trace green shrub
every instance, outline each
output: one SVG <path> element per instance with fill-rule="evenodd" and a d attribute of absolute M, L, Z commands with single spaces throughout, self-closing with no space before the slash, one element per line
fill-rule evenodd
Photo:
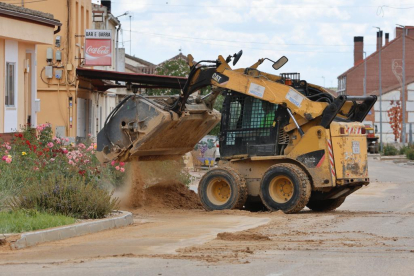
<path fill-rule="evenodd" d="M 396 155 L 399 153 L 398 149 L 392 145 L 385 145 L 383 148 L 383 155 L 387 156 L 391 156 Z"/>
<path fill-rule="evenodd" d="M 76 222 L 76 219 L 69 217 L 61 215 L 54 215 L 33 210 L 23 210 L 11 211 L 6 211 L 0 212 L 0 233 L 17 233 L 36 230 L 40 229 L 44 229 L 58 226 L 71 224 Z"/>
<path fill-rule="evenodd" d="M 43 124 L 34 129 L 26 127 L 19 133 L 14 134 L 13 139 L 9 142 L 0 141 L 0 211 L 8 197 L 17 196 L 22 189 L 36 182 L 40 183 L 45 181 L 55 175 L 61 175 L 69 179 L 76 177 L 82 177 L 86 183 L 112 188 L 120 185 L 124 181 L 125 175 L 124 163 L 120 162 L 114 162 L 106 165 L 100 164 L 95 155 L 96 145 L 90 138 L 86 139 L 85 143 L 71 144 L 67 138 L 52 137 L 52 127 L 48 124 Z"/>
<path fill-rule="evenodd" d="M 410 148 L 405 152 L 407 159 L 412 160 L 414 160 L 414 148 Z"/>
<path fill-rule="evenodd" d="M 95 185 L 85 183 L 85 178 L 77 176 L 70 178 L 61 175 L 59 176 L 53 176 L 43 182 L 37 182 L 22 189 L 19 194 L 8 201 L 8 205 L 14 210 L 23 209 L 34 209 L 39 211 L 68 216 L 81 219 L 91 219 L 102 218 L 107 215 L 113 210 L 118 208 L 119 199 L 112 199 L 112 193 Z"/>
<path fill-rule="evenodd" d="M 409 151 L 411 148 L 408 146 L 404 146 L 400 148 L 399 153 L 401 155 L 405 155 L 407 151 Z"/>

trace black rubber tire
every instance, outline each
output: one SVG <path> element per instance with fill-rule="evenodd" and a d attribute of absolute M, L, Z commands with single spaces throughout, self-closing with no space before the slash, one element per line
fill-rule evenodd
<path fill-rule="evenodd" d="M 264 204 L 269 210 L 273 211 L 282 210 L 285 214 L 292 213 L 296 213 L 300 211 L 305 207 L 309 200 L 311 193 L 311 185 L 308 177 L 304 171 L 299 167 L 293 164 L 284 163 L 271 166 L 265 173 L 262 178 L 260 186 L 260 196 Z M 273 200 L 270 195 L 269 188 L 270 183 L 273 178 L 282 175 L 289 178 L 293 185 L 293 193 L 291 198 L 287 202 L 283 203 L 279 203 Z"/>
<path fill-rule="evenodd" d="M 313 211 L 318 212 L 327 212 L 332 211 L 336 209 L 342 205 L 346 198 L 347 197 L 340 197 L 335 199 L 317 200 L 313 200 L 311 199 L 306 206 Z"/>
<path fill-rule="evenodd" d="M 198 189 L 198 193 L 201 203 L 206 210 L 211 211 L 215 210 L 238 209 L 242 209 L 246 201 L 248 193 L 246 182 L 244 178 L 238 174 L 236 170 L 226 167 L 222 167 L 218 168 L 214 168 L 208 171 L 201 179 L 199 183 Z M 230 186 L 230 198 L 226 203 L 222 205 L 218 205 L 209 200 L 207 192 L 207 188 L 210 181 L 217 177 L 223 178 Z"/>

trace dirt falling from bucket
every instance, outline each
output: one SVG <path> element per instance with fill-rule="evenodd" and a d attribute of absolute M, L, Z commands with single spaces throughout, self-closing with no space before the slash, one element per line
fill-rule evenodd
<path fill-rule="evenodd" d="M 188 189 L 183 183 L 186 179 L 187 175 L 183 171 L 182 162 L 176 160 L 162 161 L 153 160 L 149 161 L 144 161 L 132 160 L 129 169 L 130 173 L 127 187 L 125 191 L 125 195 L 121 200 L 121 204 L 125 207 L 131 209 L 143 208 L 160 209 L 201 209 L 201 205 L 197 194 L 193 191 Z"/>

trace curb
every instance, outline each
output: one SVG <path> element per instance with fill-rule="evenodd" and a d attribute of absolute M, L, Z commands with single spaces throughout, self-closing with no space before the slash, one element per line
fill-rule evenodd
<path fill-rule="evenodd" d="M 60 227 L 52 229 L 25 233 L 21 234 L 19 239 L 11 242 L 10 247 L 13 249 L 21 249 L 32 246 L 42 243 L 61 240 L 79 236 L 98 232 L 100 231 L 122 227 L 133 224 L 133 215 L 129 212 L 121 211 L 122 215 L 118 217 L 99 220 L 99 221 L 86 222 L 74 225 Z"/>
<path fill-rule="evenodd" d="M 380 159 L 382 161 L 406 161 L 404 162 L 408 161 L 408 160 L 405 155 L 396 155 L 394 156 L 381 156 Z"/>

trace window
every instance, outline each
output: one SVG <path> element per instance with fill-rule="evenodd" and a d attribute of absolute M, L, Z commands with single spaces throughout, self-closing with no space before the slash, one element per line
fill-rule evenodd
<path fill-rule="evenodd" d="M 11 63 L 7 62 L 6 65 L 6 81 L 5 100 L 5 105 L 7 106 L 14 107 L 15 105 L 15 63 Z"/>
<path fill-rule="evenodd" d="M 338 95 L 345 95 L 346 93 L 346 75 L 345 77 L 339 78 L 338 81 Z"/>
<path fill-rule="evenodd" d="M 252 156 L 269 155 L 275 154 L 276 150 L 276 138 L 278 126 L 275 121 L 276 115 L 279 106 L 250 96 L 231 91 L 227 91 L 222 110 L 222 121 L 220 137 L 221 140 L 220 149 L 222 156 L 230 156 L 243 154 L 247 154 Z"/>

